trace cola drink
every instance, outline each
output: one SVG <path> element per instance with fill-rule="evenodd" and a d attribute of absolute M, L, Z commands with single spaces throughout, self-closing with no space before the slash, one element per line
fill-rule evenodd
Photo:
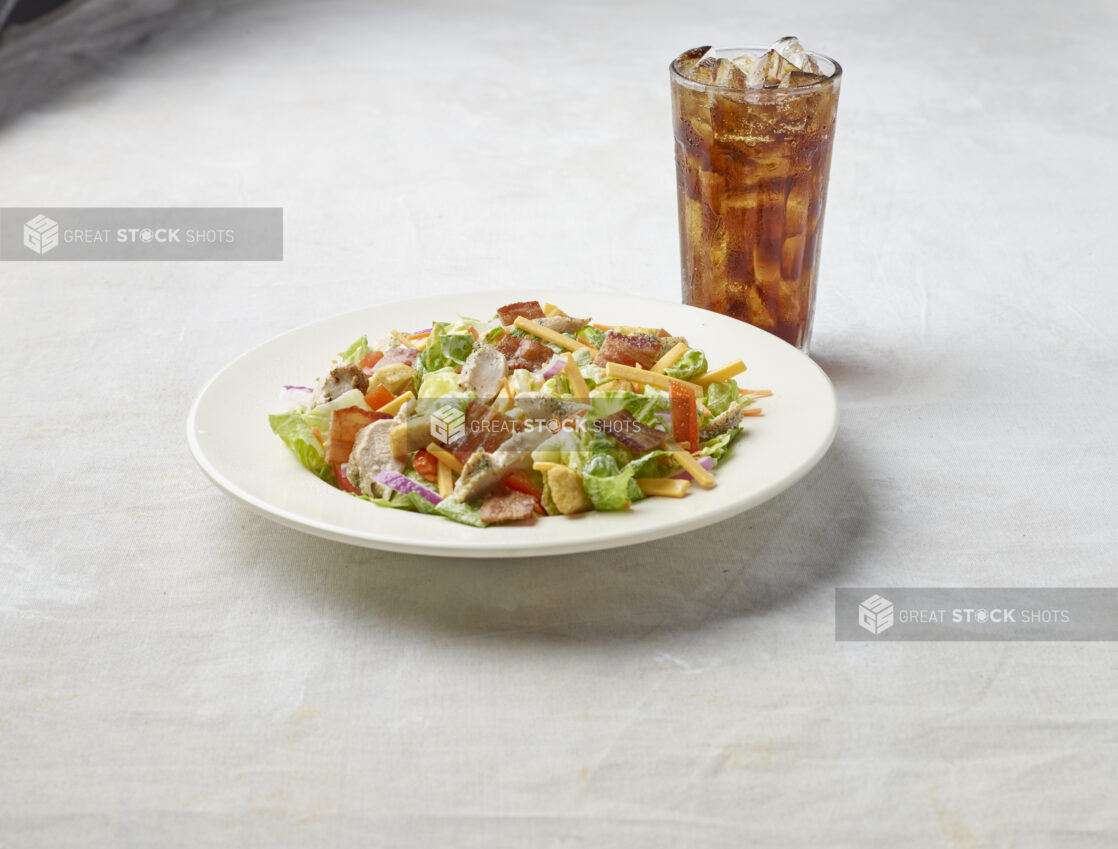
<path fill-rule="evenodd" d="M 838 62 L 804 50 L 796 39 L 788 36 L 768 49 L 726 49 L 696 48 L 675 59 L 670 70 L 677 172 L 683 302 L 729 315 L 773 333 L 802 350 L 808 350 L 818 274 L 823 220 L 841 76 Z"/>

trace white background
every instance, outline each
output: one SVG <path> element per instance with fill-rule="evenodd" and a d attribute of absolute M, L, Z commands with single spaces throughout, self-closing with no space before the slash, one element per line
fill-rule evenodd
<path fill-rule="evenodd" d="M 0 134 L 0 178 L 5 206 L 283 205 L 287 256 L 282 264 L 0 264 L 4 481 L 0 544 L 0 843 L 10 846 L 350 845 L 355 846 L 1113 846 L 1118 839 L 1115 786 L 1118 656 L 1114 644 L 835 644 L 834 586 L 1114 586 L 1118 332 L 1114 290 L 1115 6 L 1100 2 L 684 4 L 366 2 L 197 3 L 137 51 L 80 51 L 78 81 L 37 97 Z M 832 452 L 808 478 L 765 507 L 692 535 L 602 554 L 490 563 L 381 554 L 304 536 L 256 518 L 211 487 L 189 458 L 182 428 L 191 399 L 209 375 L 246 348 L 310 319 L 405 296 L 500 286 L 596 288 L 677 300 L 679 283 L 667 61 L 693 44 L 763 42 L 792 32 L 845 65 L 813 353 L 838 387 L 842 421 Z"/>

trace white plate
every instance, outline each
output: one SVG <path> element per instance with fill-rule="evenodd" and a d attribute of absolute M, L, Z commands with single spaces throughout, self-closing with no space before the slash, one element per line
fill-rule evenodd
<path fill-rule="evenodd" d="M 538 292 L 520 289 L 446 295 L 366 308 L 306 325 L 274 338 L 236 359 L 209 381 L 193 405 L 187 424 L 188 441 L 196 461 L 215 484 L 255 511 L 282 524 L 333 540 L 393 551 L 467 557 L 516 557 L 603 549 L 652 540 L 700 528 L 759 505 L 800 480 L 824 455 L 836 431 L 837 409 L 833 387 L 817 365 L 783 340 L 730 318 L 696 308 L 633 297 L 579 292 Z M 315 378 L 324 374 L 332 357 L 364 333 L 375 339 L 392 328 L 413 329 L 460 315 L 488 318 L 504 303 L 535 299 L 556 303 L 572 315 L 591 316 L 600 323 L 664 327 L 705 351 L 713 367 L 741 357 L 750 369 L 737 380 L 743 387 L 772 389 L 776 396 L 760 400 L 766 415 L 745 420 L 748 432 L 739 439 L 727 459 L 716 469 L 717 487 L 707 490 L 695 487 L 684 499 L 648 498 L 627 511 L 541 519 L 532 525 L 478 529 L 431 516 L 381 508 L 341 492 L 306 471 L 268 427 L 267 414 L 277 410 L 279 388 L 285 384 L 312 385 Z"/>

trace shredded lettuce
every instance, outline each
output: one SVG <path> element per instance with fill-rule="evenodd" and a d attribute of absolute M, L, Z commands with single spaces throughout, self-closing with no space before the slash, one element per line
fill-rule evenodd
<path fill-rule="evenodd" d="M 452 497 L 447 497 L 433 507 L 434 512 L 454 521 L 471 526 L 483 528 L 489 526 L 480 519 L 480 507 L 463 503 Z"/>
<path fill-rule="evenodd" d="M 480 519 L 480 507 L 462 503 L 451 496 L 443 499 L 435 506 L 417 493 L 406 493 L 391 491 L 388 498 L 370 498 L 366 496 L 359 496 L 364 500 L 369 501 L 379 506 L 441 516 L 450 520 L 480 528 L 490 527 Z M 408 476 L 415 477 L 409 469 Z"/>
<path fill-rule="evenodd" d="M 642 394 L 624 391 L 596 391 L 591 394 L 591 408 L 586 420 L 590 421 L 605 417 L 623 409 L 629 412 L 643 424 L 651 426 L 663 426 L 663 421 L 656 413 L 669 411 L 670 405 L 667 395 L 648 391 Z"/>
<path fill-rule="evenodd" d="M 319 477 L 331 483 L 337 482 L 332 468 L 325 462 L 325 448 L 313 434 L 313 427 L 325 436 L 329 431 L 331 411 L 355 406 L 365 410 L 371 409 L 366 402 L 363 394 L 357 389 L 351 389 L 332 401 L 320 405 L 310 410 L 269 415 L 270 427 L 296 456 L 303 465 Z"/>
<path fill-rule="evenodd" d="M 655 478 L 669 476 L 680 470 L 675 462 L 670 451 L 662 449 L 656 449 L 634 459 L 626 466 L 632 470 L 634 478 Z"/>
<path fill-rule="evenodd" d="M 342 352 L 339 352 L 338 356 L 343 362 L 350 363 L 358 363 L 373 350 L 368 343 L 367 335 L 363 335 Z"/>
<path fill-rule="evenodd" d="M 519 394 L 525 392 L 534 391 L 536 387 L 536 382 L 531 371 L 524 369 L 515 369 L 509 376 L 509 382 L 514 394 Z"/>
<path fill-rule="evenodd" d="M 573 356 L 576 365 L 589 388 L 593 388 L 612 379 L 606 376 L 606 369 L 593 363 L 594 355 L 588 348 L 580 348 L 567 356 Z"/>
<path fill-rule="evenodd" d="M 720 383 L 714 383 L 707 387 L 703 402 L 713 416 L 719 415 L 727 410 L 733 402 L 738 400 L 740 396 L 738 387 L 734 379 L 730 379 Z"/>
<path fill-rule="evenodd" d="M 739 426 L 715 437 L 701 444 L 699 452 L 700 456 L 709 456 L 713 457 L 716 463 L 720 462 L 729 449 L 731 445 L 745 429 Z"/>
<path fill-rule="evenodd" d="M 675 364 L 664 370 L 665 375 L 682 380 L 687 380 L 705 373 L 708 369 L 708 364 L 705 354 L 701 351 L 692 349 L 686 352 Z"/>
<path fill-rule="evenodd" d="M 633 479 L 633 469 L 627 466 L 622 470 L 613 458 L 604 454 L 598 454 L 590 458 L 582 470 L 582 481 L 584 489 L 595 509 L 603 511 L 613 511 L 625 509 L 631 503 L 644 497 L 639 487 Z"/>
<path fill-rule="evenodd" d="M 450 367 L 425 374 L 420 384 L 415 412 L 420 415 L 426 415 L 448 403 L 464 411 L 469 402 L 477 398 L 476 393 L 463 390 L 459 387 L 459 374 Z"/>
<path fill-rule="evenodd" d="M 363 500 L 369 501 L 380 506 L 409 511 L 432 514 L 436 512 L 432 503 L 416 492 L 404 492 L 382 485 L 377 490 L 387 492 L 386 496 L 381 497 L 357 496 Z M 406 478 L 428 488 L 430 484 L 412 469 L 406 469 L 402 474 Z"/>
<path fill-rule="evenodd" d="M 586 342 L 596 348 L 600 348 L 604 340 L 606 333 L 603 331 L 590 325 L 586 325 L 576 334 L 576 338 Z"/>
<path fill-rule="evenodd" d="M 427 344 L 417 359 L 417 372 L 421 377 L 427 373 L 447 368 L 457 368 L 463 365 L 473 349 L 474 340 L 471 334 L 447 332 L 450 325 L 440 322 L 435 322 Z"/>
<path fill-rule="evenodd" d="M 584 434 L 584 449 L 587 457 L 606 456 L 612 459 L 618 467 L 625 467 L 633 458 L 632 453 L 618 442 L 591 424 Z"/>
<path fill-rule="evenodd" d="M 579 370 L 587 384 L 588 388 L 592 390 L 598 386 L 612 381 L 614 379 L 607 376 L 606 369 L 592 363 L 581 367 Z"/>
<path fill-rule="evenodd" d="M 438 398 L 459 392 L 459 374 L 452 368 L 444 368 L 436 371 L 429 371 L 423 377 L 418 394 L 418 398 Z"/>
<path fill-rule="evenodd" d="M 577 468 L 582 465 L 584 450 L 583 442 L 579 434 L 566 430 L 562 430 L 544 440 L 531 454 L 533 463 L 546 462 L 558 463 Z"/>
<path fill-rule="evenodd" d="M 409 493 L 391 491 L 389 498 L 365 498 L 378 506 L 430 514 L 436 514 L 436 507 L 418 494 L 413 492 Z"/>
<path fill-rule="evenodd" d="M 331 483 L 337 483 L 333 470 L 325 461 L 325 449 L 313 434 L 312 427 L 317 427 L 323 432 L 322 422 L 328 429 L 329 423 L 329 413 L 316 415 L 314 410 L 308 413 L 293 412 L 284 414 L 274 414 L 269 416 L 269 423 L 272 430 L 296 456 L 301 464 L 319 477 Z"/>
<path fill-rule="evenodd" d="M 479 334 L 479 336 L 484 336 L 489 328 L 489 322 L 460 315 L 457 321 L 446 325 L 445 330 L 446 334 L 468 334 L 471 328 L 475 329 Z"/>
<path fill-rule="evenodd" d="M 572 394 L 572 390 L 568 378 L 561 374 L 546 380 L 541 388 L 542 392 L 558 397 L 568 396 Z"/>

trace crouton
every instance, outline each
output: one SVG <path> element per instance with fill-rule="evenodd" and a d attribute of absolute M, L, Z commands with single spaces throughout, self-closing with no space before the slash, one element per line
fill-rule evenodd
<path fill-rule="evenodd" d="M 552 500 L 561 513 L 568 515 L 592 510 L 592 504 L 583 487 L 580 475 L 574 470 L 566 466 L 558 466 L 547 471 L 547 482 Z"/>
<path fill-rule="evenodd" d="M 396 396 L 403 391 L 412 387 L 416 372 L 413 368 L 403 363 L 398 363 L 377 369 L 370 378 L 369 389 L 372 389 L 379 385 L 383 385 Z"/>

